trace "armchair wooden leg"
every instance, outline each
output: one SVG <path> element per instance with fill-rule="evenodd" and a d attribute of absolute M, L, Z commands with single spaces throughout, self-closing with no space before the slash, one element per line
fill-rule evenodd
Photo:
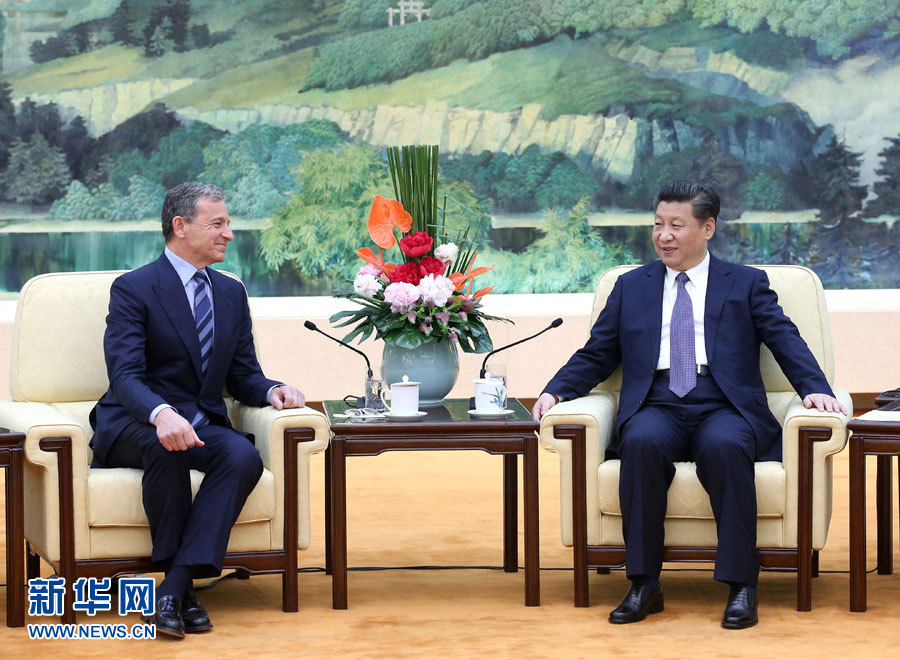
<path fill-rule="evenodd" d="M 312 441 L 315 437 L 315 430 L 308 428 L 297 428 L 284 430 L 284 473 L 285 477 L 284 490 L 284 568 L 282 576 L 283 600 L 283 612 L 295 612 L 299 610 L 298 595 L 298 477 L 297 471 L 298 443 Z"/>
<path fill-rule="evenodd" d="M 247 570 L 239 568 L 235 570 L 236 578 L 240 580 L 250 580 L 250 574 Z"/>
<path fill-rule="evenodd" d="M 559 425 L 554 428 L 554 438 L 571 440 L 572 454 L 572 494 L 573 540 L 574 596 L 575 607 L 589 607 L 589 596 L 587 556 L 586 450 L 585 445 L 585 427 L 578 425 Z"/>
<path fill-rule="evenodd" d="M 610 574 L 611 570 L 610 568 L 606 567 L 599 567 L 596 569 L 596 573 L 599 574 L 606 575 Z"/>
<path fill-rule="evenodd" d="M 812 578 L 819 578 L 819 550 L 813 550 L 812 558 L 811 575 Z"/>
<path fill-rule="evenodd" d="M 811 611 L 811 580 L 813 572 L 812 524 L 813 526 L 812 513 L 813 505 L 812 501 L 813 443 L 817 441 L 828 441 L 831 436 L 831 429 L 822 427 L 800 427 L 799 432 L 799 440 L 798 511 L 797 611 Z"/>
<path fill-rule="evenodd" d="M 40 440 L 39 445 L 42 450 L 57 453 L 58 486 L 60 519 L 59 528 L 60 558 L 58 572 L 58 576 L 65 579 L 66 593 L 62 618 L 63 623 L 72 624 L 76 623 L 74 604 L 75 559 L 74 554 L 75 537 L 74 530 L 74 503 L 71 437 L 53 437 Z"/>

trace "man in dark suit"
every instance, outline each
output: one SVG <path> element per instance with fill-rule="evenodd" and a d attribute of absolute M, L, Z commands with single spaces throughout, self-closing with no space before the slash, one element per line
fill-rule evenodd
<path fill-rule="evenodd" d="M 232 429 L 222 396 L 223 388 L 243 403 L 260 407 L 270 404 L 278 409 L 304 406 L 304 395 L 296 388 L 265 378 L 255 355 L 247 297 L 241 283 L 206 267 L 224 260 L 227 244 L 233 237 L 222 190 L 207 184 L 185 183 L 167 191 L 162 213 L 162 229 L 166 244 L 164 253 L 155 261 L 117 278 L 111 289 L 104 348 L 110 387 L 91 412 L 95 466 L 142 468 L 143 503 L 149 522 L 153 544 L 152 559 L 167 571 L 157 591 L 156 613 L 150 619 L 160 633 L 176 637 L 213 628 L 208 615 L 196 600 L 191 580 L 220 574 L 230 532 L 246 500 L 262 474 L 263 466 L 252 439 Z M 189 472 L 193 468 L 206 473 L 198 493 L 192 501 Z"/>
<path fill-rule="evenodd" d="M 759 342 L 765 342 L 807 407 L 846 413 L 794 324 L 784 314 L 762 270 L 720 261 L 708 252 L 707 243 L 715 233 L 720 198 L 712 187 L 682 180 L 662 187 L 657 195 L 652 238 L 660 260 L 621 275 L 593 327 L 589 340 L 550 381 L 532 409 L 536 421 L 558 401 L 583 396 L 622 364 L 622 380 L 617 417 L 617 439 L 610 448 L 621 458 L 619 493 L 626 550 L 626 573 L 632 584 L 623 601 L 609 614 L 611 623 L 632 623 L 663 610 L 663 596 L 659 581 L 663 552 L 667 492 L 675 473 L 674 461 L 695 461 L 699 478 L 709 495 L 719 534 L 714 578 L 731 586 L 721 625 L 727 628 L 745 628 L 758 623 L 756 590 L 759 568 L 756 540 L 757 526 L 754 461 L 781 460 L 781 429 L 769 409 L 759 367 Z"/>

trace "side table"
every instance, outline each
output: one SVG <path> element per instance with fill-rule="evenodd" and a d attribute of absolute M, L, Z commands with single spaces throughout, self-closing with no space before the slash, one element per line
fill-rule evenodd
<path fill-rule="evenodd" d="M 877 538 L 877 573 L 883 575 L 892 574 L 892 513 L 891 490 L 891 456 L 900 456 L 900 400 L 894 400 L 876 411 L 897 413 L 898 420 L 859 417 L 848 424 L 850 433 L 849 499 L 850 537 L 850 610 L 861 612 L 867 610 L 866 577 L 866 479 L 865 462 L 866 456 L 877 455 L 876 500 Z"/>
<path fill-rule="evenodd" d="M 6 538 L 6 618 L 8 627 L 24 627 L 25 598 L 24 513 L 24 447 L 25 435 L 0 428 L 0 467 L 6 470 L 5 480 Z"/>
<path fill-rule="evenodd" d="M 508 408 L 514 412 L 502 419 L 477 419 L 468 415 L 468 399 L 445 400 L 443 405 L 423 408 L 427 415 L 416 421 L 391 421 L 383 419 L 362 422 L 350 421 L 334 416 L 345 412 L 348 406 L 343 401 L 326 401 L 325 406 L 334 436 L 326 452 L 325 473 L 326 505 L 326 571 L 332 575 L 333 609 L 347 609 L 347 546 L 346 457 L 351 456 L 376 456 L 386 451 L 481 450 L 491 454 L 503 455 L 504 511 L 504 571 L 517 571 L 517 455 L 523 455 L 525 542 L 525 605 L 539 606 L 539 525 L 537 424 L 518 399 L 508 399 Z"/>

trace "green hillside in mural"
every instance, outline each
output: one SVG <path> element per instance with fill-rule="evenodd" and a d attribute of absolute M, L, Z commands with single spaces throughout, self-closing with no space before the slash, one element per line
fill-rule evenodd
<path fill-rule="evenodd" d="M 74 253 L 77 233 L 105 225 L 103 242 L 147 226 L 136 221 L 157 216 L 164 189 L 191 177 L 225 186 L 233 216 L 252 219 L 231 264 L 256 295 L 326 293 L 353 269 L 348 254 L 363 236 L 367 194 L 390 194 L 382 150 L 393 143 L 440 143 L 443 187 L 455 215 L 467 219 L 484 215 L 483 255 L 494 262 L 501 291 L 588 291 L 600 270 L 616 263 L 653 258 L 645 231 L 630 210 L 646 210 L 659 183 L 676 178 L 697 178 L 717 184 L 725 203 L 716 253 L 747 262 L 787 261 L 812 266 L 830 287 L 900 287 L 900 228 L 893 216 L 900 117 L 894 117 L 900 78 L 897 1 L 841 0 L 826 4 L 811 0 L 735 4 L 726 0 L 646 0 L 626 4 L 603 0 L 438 0 L 422 3 L 430 17 L 405 16 L 405 24 L 388 27 L 388 10 L 397 3 L 379 0 L 245 0 L 0 1 L 0 12 L 7 12 L 0 89 L 0 238 L 10 249 L 1 287 L 11 291 L 50 262 L 31 253 Z M 144 230 L 129 259 L 158 250 L 158 237 Z M 89 267 L 136 266 L 109 253 Z M 597 255 L 585 271 L 586 253 Z M 94 246 L 92 255 L 115 249 Z"/>

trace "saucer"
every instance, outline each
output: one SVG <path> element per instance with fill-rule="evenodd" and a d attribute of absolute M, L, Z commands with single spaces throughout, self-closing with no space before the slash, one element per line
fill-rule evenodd
<path fill-rule="evenodd" d="M 405 415 L 400 415 L 390 412 L 385 411 L 384 415 L 388 420 L 399 421 L 410 421 L 417 420 L 424 416 L 428 414 L 426 411 L 417 411 L 413 414 Z"/>
<path fill-rule="evenodd" d="M 479 412 L 474 409 L 472 409 L 467 412 L 471 417 L 475 417 L 485 419 L 500 419 L 515 413 L 515 411 L 510 409 L 505 409 L 498 412 Z"/>

